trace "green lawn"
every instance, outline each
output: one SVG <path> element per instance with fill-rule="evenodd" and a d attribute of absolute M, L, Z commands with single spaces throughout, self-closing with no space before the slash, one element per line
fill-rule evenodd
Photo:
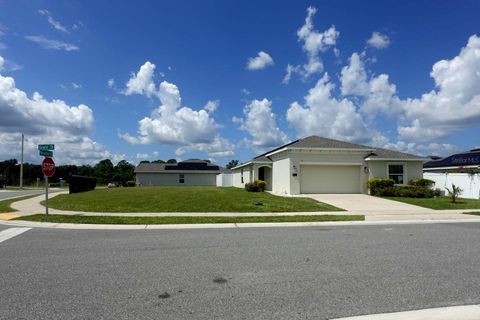
<path fill-rule="evenodd" d="M 39 196 L 37 195 L 28 195 L 30 196 L 17 197 L 17 198 L 0 201 L 0 213 L 14 212 L 15 210 L 10 207 L 11 203 L 23 200 L 34 197 Z"/>
<path fill-rule="evenodd" d="M 437 210 L 450 209 L 480 209 L 480 200 L 470 199 L 465 199 L 461 198 L 457 200 L 457 203 L 452 203 L 450 197 L 421 198 L 416 198 L 394 197 L 385 197 L 388 199 L 408 203 L 410 204 Z"/>
<path fill-rule="evenodd" d="M 110 216 L 89 216 L 67 215 L 51 215 L 37 214 L 35 215 L 25 216 L 19 217 L 13 220 L 21 220 L 41 222 L 66 223 L 97 224 L 189 224 L 222 223 L 256 223 L 279 222 L 315 222 L 338 221 L 364 221 L 364 215 L 308 215 L 286 216 L 253 216 L 231 217 L 216 217 L 194 216 L 188 216 L 140 217 Z"/>
<path fill-rule="evenodd" d="M 90 212 L 304 212 L 327 211 L 343 211 L 342 209 L 307 198 L 299 198 L 275 196 L 265 192 L 248 192 L 243 189 L 230 187 L 133 187 L 127 188 L 99 189 L 88 192 L 57 196 L 49 200 L 49 207 L 57 209 Z"/>

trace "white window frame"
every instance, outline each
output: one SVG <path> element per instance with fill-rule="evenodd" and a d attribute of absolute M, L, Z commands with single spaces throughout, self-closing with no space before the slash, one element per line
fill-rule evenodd
<path fill-rule="evenodd" d="M 179 184 L 184 184 L 185 182 L 185 174 L 179 174 Z"/>
<path fill-rule="evenodd" d="M 391 163 L 387 163 L 386 171 L 387 175 L 387 178 L 390 178 L 389 166 L 392 165 L 401 165 L 403 168 L 403 183 L 399 184 L 395 183 L 395 185 L 406 185 L 408 181 L 407 176 L 407 167 L 405 163 L 393 162 L 389 162 Z M 393 174 L 396 175 L 400 175 L 398 174 Z"/>

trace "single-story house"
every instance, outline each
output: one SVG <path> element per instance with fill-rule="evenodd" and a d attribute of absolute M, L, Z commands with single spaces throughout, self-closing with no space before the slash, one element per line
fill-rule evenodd
<path fill-rule="evenodd" d="M 216 186 L 216 176 L 226 170 L 226 169 L 207 161 L 196 159 L 189 159 L 175 164 L 161 163 L 141 163 L 135 168 L 136 182 L 137 185 L 146 186 Z"/>
<path fill-rule="evenodd" d="M 406 184 L 412 179 L 423 178 L 423 165 L 428 159 L 407 153 L 367 146 L 315 136 L 310 136 L 292 142 L 260 155 L 247 162 L 232 168 L 232 184 L 236 187 L 243 187 L 245 183 L 259 179 L 267 182 L 267 189 L 275 193 L 292 195 L 314 193 L 367 193 L 366 183 L 369 178 L 391 178 L 398 184 Z"/>
<path fill-rule="evenodd" d="M 445 191 L 454 184 L 462 189 L 460 196 L 464 198 L 480 199 L 480 147 L 466 152 L 459 153 L 443 158 L 436 158 L 424 164 L 423 169 L 425 178 L 435 181 L 435 187 Z"/>

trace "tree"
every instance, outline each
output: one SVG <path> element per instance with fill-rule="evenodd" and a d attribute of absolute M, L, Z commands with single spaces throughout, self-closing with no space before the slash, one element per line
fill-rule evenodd
<path fill-rule="evenodd" d="M 152 161 L 152 163 L 162 163 L 160 164 L 167 163 L 163 160 L 160 159 Z"/>
<path fill-rule="evenodd" d="M 127 161 L 125 160 L 121 160 L 114 168 L 114 179 L 115 181 L 120 183 L 124 186 L 127 181 L 130 181 L 134 179 L 134 174 L 135 166 L 131 164 Z"/>
<path fill-rule="evenodd" d="M 177 162 L 177 160 L 175 159 L 171 159 L 167 160 L 167 163 L 170 164 L 176 164 Z"/>
<path fill-rule="evenodd" d="M 231 160 L 226 166 L 227 169 L 230 169 L 238 165 L 239 164 L 239 160 Z"/>
<path fill-rule="evenodd" d="M 455 184 L 452 184 L 452 188 L 450 189 L 446 187 L 446 188 L 451 199 L 452 204 L 453 203 L 456 203 L 456 201 L 458 197 L 461 193 L 463 190 L 459 187 L 455 186 Z"/>
<path fill-rule="evenodd" d="M 146 163 L 150 163 L 150 161 L 148 160 L 143 160 L 139 162 L 141 163 L 139 164 Z"/>
<path fill-rule="evenodd" d="M 101 184 L 102 183 L 106 183 L 113 179 L 114 171 L 114 167 L 110 159 L 104 159 L 95 165 L 94 170 L 95 175 Z"/>

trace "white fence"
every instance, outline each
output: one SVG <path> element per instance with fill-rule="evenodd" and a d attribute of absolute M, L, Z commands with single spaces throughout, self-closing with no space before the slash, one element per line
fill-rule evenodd
<path fill-rule="evenodd" d="M 439 188 L 447 193 L 446 188 L 447 187 L 451 189 L 452 183 L 459 187 L 463 190 L 460 197 L 474 199 L 480 199 L 480 174 L 456 173 L 442 173 L 424 172 L 424 178 L 429 179 L 435 181 L 435 188 Z"/>
<path fill-rule="evenodd" d="M 226 187 L 229 186 L 233 186 L 233 174 L 229 173 L 221 173 L 216 176 L 216 186 L 222 186 Z"/>

